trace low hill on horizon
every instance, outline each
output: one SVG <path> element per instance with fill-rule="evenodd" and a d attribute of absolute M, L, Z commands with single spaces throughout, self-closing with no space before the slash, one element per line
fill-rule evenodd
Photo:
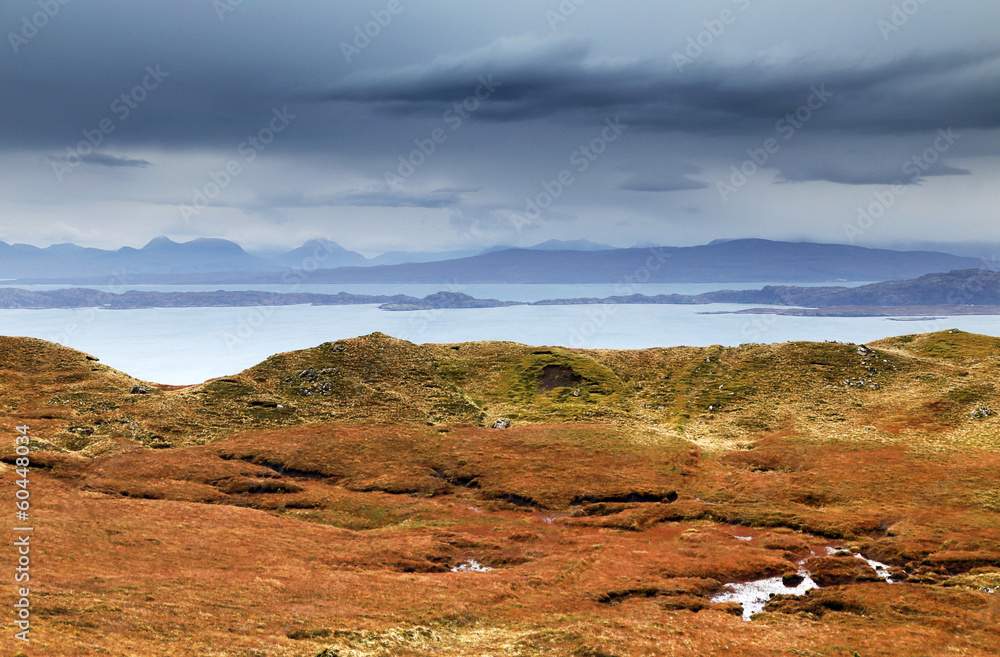
<path fill-rule="evenodd" d="M 226 290 L 187 292 L 163 292 L 130 290 L 118 293 L 86 288 L 67 288 L 51 290 L 32 290 L 8 287 L 0 287 L 0 308 L 48 309 L 53 308 L 95 308 L 110 309 L 281 306 L 301 304 L 324 305 L 347 305 L 378 304 L 381 310 L 400 311 L 475 308 L 492 308 L 520 305 L 575 305 L 598 304 L 648 305 L 667 304 L 753 304 L 820 309 L 814 312 L 847 316 L 875 314 L 913 315 L 930 313 L 971 314 L 1000 314 L 1000 272 L 972 269 L 925 275 L 913 280 L 885 281 L 856 287 L 834 286 L 801 287 L 785 286 L 766 286 L 757 290 L 721 290 L 693 295 L 671 294 L 646 295 L 632 294 L 599 298 L 585 297 L 519 302 L 494 299 L 479 299 L 463 293 L 443 291 L 427 295 L 421 299 L 406 295 L 323 294 L 319 293 Z M 756 308 L 740 312 L 790 312 L 772 308 Z"/>

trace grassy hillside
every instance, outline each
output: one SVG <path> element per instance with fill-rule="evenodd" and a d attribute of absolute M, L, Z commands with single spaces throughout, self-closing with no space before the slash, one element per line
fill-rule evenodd
<path fill-rule="evenodd" d="M 708 450 L 736 447 L 765 432 L 791 432 L 802 440 L 903 443 L 912 448 L 936 450 L 966 445 L 996 449 L 997 417 L 972 417 L 981 406 L 1000 408 L 996 376 L 1000 362 L 1000 340 L 956 331 L 887 339 L 867 346 L 832 343 L 796 343 L 698 348 L 683 347 L 626 351 L 539 348 L 500 341 L 457 345 L 417 345 L 380 334 L 320 345 L 316 348 L 276 355 L 241 373 L 185 388 L 171 388 L 134 380 L 78 352 L 32 339 L 0 338 L 0 375 L 8 429 L 21 420 L 37 425 L 45 444 L 90 456 L 140 447 L 168 447 L 208 443 L 241 431 L 318 423 L 423 426 L 490 426 L 499 418 L 511 419 L 514 425 L 561 422 L 601 424 L 632 432 L 636 440 L 652 440 L 651 436 L 687 439 Z"/>
<path fill-rule="evenodd" d="M 5 435 L 26 422 L 33 436 L 32 509 L 39 561 L 32 654 L 295 655 L 581 655 L 993 655 L 1000 638 L 1000 397 L 1000 340 L 955 330 L 858 344 L 808 343 L 624 351 L 542 348 L 499 342 L 420 346 L 378 334 L 275 356 L 239 374 L 178 390 L 137 381 L 80 353 L 33 339 L 0 338 L 0 381 Z M 748 623 L 737 605 L 709 600 L 726 583 L 793 574 L 803 564 L 822 587 L 802 597 L 778 597 Z M 0 470 L 9 493 L 14 479 L 12 440 L 0 446 Z M 852 552 L 887 563 L 897 583 L 886 584 Z M 4 564 L 15 558 L 10 544 L 0 549 Z M 510 419 L 510 429 L 492 429 L 497 419 Z M 454 570 L 474 562 L 492 570 Z"/>

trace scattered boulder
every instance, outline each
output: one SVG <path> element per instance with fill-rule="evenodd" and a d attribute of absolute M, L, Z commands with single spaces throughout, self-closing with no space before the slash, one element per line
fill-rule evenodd
<path fill-rule="evenodd" d="M 787 587 L 793 588 L 796 587 L 804 581 L 804 576 L 796 572 L 787 572 L 782 575 L 782 583 Z"/>
<path fill-rule="evenodd" d="M 140 395 L 149 394 L 149 390 L 147 387 L 139 385 L 131 387 L 130 394 L 136 395 Z"/>
<path fill-rule="evenodd" d="M 865 345 L 859 345 L 857 348 L 857 352 L 859 356 L 868 356 L 874 354 L 874 351 Z"/>
<path fill-rule="evenodd" d="M 504 419 L 499 419 L 494 423 L 492 428 L 497 429 L 508 429 L 511 425 L 510 419 L 502 418 Z"/>
<path fill-rule="evenodd" d="M 970 414 L 970 417 L 974 419 L 983 419 L 991 416 L 994 412 L 988 407 L 984 406 L 977 409 Z"/>

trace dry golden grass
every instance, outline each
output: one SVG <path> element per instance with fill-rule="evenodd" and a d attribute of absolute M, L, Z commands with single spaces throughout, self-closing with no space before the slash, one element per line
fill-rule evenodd
<path fill-rule="evenodd" d="M 591 352 L 496 343 L 418 346 L 377 335 L 278 356 L 231 378 L 177 390 L 145 385 L 73 351 L 31 340 L 0 338 L 0 372 L 7 436 L 16 423 L 32 425 L 33 598 L 32 655 L 352 656 L 608 655 L 994 655 L 1000 640 L 1000 594 L 984 591 L 1000 584 L 1000 469 L 995 416 L 970 417 L 975 407 L 997 408 L 997 341 L 967 334 L 947 332 L 876 342 L 867 356 L 852 345 L 798 343 L 721 348 Z M 801 598 L 778 598 L 749 623 L 731 605 L 709 602 L 724 583 L 792 573 L 804 558 L 825 586 Z M 825 553 L 833 545 L 889 563 L 900 583 L 875 582 L 863 561 Z M 13 497 L 13 455 L 6 444 L 0 451 L 1 490 Z M 486 572 L 451 572 L 472 559 L 493 569 Z M 509 431 L 483 428 L 500 416 L 514 419 Z M 14 630 L 9 615 L 0 624 L 5 651 Z M 13 546 L 2 543 L 0 563 L 13 563 Z"/>

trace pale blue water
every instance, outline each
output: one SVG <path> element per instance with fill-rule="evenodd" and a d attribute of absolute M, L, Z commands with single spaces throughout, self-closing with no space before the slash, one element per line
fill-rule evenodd
<path fill-rule="evenodd" d="M 508 340 L 534 345 L 557 345 L 591 348 L 637 348 L 684 345 L 702 346 L 797 340 L 832 340 L 861 343 L 889 336 L 953 328 L 1000 336 L 1000 322 L 996 316 L 961 316 L 929 321 L 894 321 L 883 318 L 819 318 L 764 315 L 706 315 L 701 312 L 739 309 L 747 306 L 718 304 L 709 306 L 667 305 L 623 306 L 552 306 L 432 311 L 405 313 L 379 311 L 376 306 L 158 309 L 118 311 L 100 310 L 0 310 L 0 334 L 26 335 L 58 342 L 99 357 L 101 361 L 139 378 L 169 384 L 188 384 L 234 373 L 260 362 L 274 353 L 311 347 L 320 343 L 379 331 L 418 343 L 487 340 Z M 512 286 L 504 286 L 499 298 L 516 299 Z M 573 286 L 573 293 L 558 296 L 581 296 L 581 286 Z"/>

